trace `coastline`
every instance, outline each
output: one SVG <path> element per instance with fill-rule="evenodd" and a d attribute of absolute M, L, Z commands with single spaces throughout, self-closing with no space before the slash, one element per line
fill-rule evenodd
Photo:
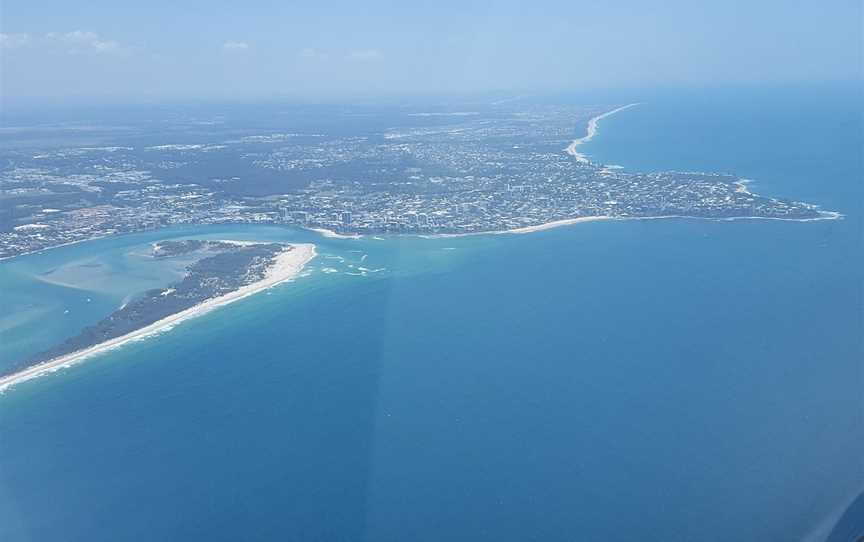
<path fill-rule="evenodd" d="M 683 215 L 637 216 L 590 216 L 558 220 L 533 226 L 528 226 L 506 230 L 460 233 L 450 234 L 445 233 L 426 235 L 417 235 L 417 237 L 430 239 L 464 237 L 470 236 L 491 235 L 525 234 L 588 222 L 599 221 L 629 221 L 675 219 L 688 220 L 698 220 L 722 222 L 745 220 L 769 220 L 789 222 L 809 222 L 829 220 L 839 220 L 845 218 L 844 214 L 834 211 L 820 211 L 820 216 L 812 218 L 792 218 L 749 216 L 719 217 L 703 217 Z"/>
<path fill-rule="evenodd" d="M 584 154 L 577 152 L 577 147 L 582 144 L 592 140 L 597 133 L 599 121 L 614 114 L 640 104 L 638 102 L 625 105 L 593 117 L 589 119 L 586 136 L 573 140 L 569 146 L 564 149 L 566 153 L 574 157 L 579 163 L 591 163 Z"/>
<path fill-rule="evenodd" d="M 315 244 L 290 244 L 291 249 L 278 255 L 263 279 L 244 286 L 232 292 L 203 302 L 129 333 L 72 353 L 55 358 L 21 370 L 13 374 L 0 377 L 0 394 L 16 384 L 80 363 L 87 358 L 118 347 L 130 342 L 167 330 L 184 321 L 207 313 L 217 308 L 234 302 L 292 279 L 299 274 L 306 264 L 316 256 Z"/>
<path fill-rule="evenodd" d="M 685 220 L 701 220 L 721 222 L 744 220 L 770 220 L 792 222 L 807 222 L 844 219 L 844 214 L 832 211 L 820 211 L 820 216 L 812 218 L 787 218 L 775 217 L 741 216 L 720 218 L 702 217 L 683 215 L 639 216 L 624 216 L 620 217 L 610 216 L 594 216 L 560 220 L 533 226 L 495 232 L 487 232 L 486 234 L 502 235 L 507 234 L 520 234 L 529 233 L 586 222 L 606 220 L 621 221 L 678 219 Z M 474 235 L 472 234 L 456 234 L 460 235 Z"/>

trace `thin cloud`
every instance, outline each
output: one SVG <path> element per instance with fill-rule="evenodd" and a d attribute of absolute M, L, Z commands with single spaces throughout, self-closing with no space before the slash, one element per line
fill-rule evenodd
<path fill-rule="evenodd" d="M 303 48 L 298 54 L 299 57 L 303 59 L 316 60 L 326 60 L 329 58 L 329 54 L 323 51 L 318 50 L 313 48 Z"/>
<path fill-rule="evenodd" d="M 347 59 L 352 61 L 367 62 L 380 60 L 384 56 L 378 49 L 363 49 L 361 50 L 354 50 L 349 52 L 346 56 Z"/>
<path fill-rule="evenodd" d="M 222 46 L 222 50 L 230 52 L 239 52 L 248 50 L 250 47 L 249 43 L 239 41 L 226 41 Z"/>
<path fill-rule="evenodd" d="M 31 41 L 29 34 L 23 33 L 0 33 L 0 48 L 5 49 L 13 49 L 29 45 Z"/>
<path fill-rule="evenodd" d="M 68 52 L 73 54 L 84 53 L 116 53 L 126 50 L 116 41 L 101 38 L 96 32 L 77 30 L 72 32 L 62 33 L 51 32 L 45 35 L 46 40 L 52 43 L 65 47 Z"/>

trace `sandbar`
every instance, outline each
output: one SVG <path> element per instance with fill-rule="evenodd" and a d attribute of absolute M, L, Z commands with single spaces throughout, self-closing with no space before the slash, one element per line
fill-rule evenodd
<path fill-rule="evenodd" d="M 227 294 L 200 303 L 190 308 L 164 318 L 139 329 L 96 345 L 31 366 L 12 374 L 0 377 L 0 393 L 14 385 L 63 368 L 79 363 L 85 359 L 142 338 L 165 331 L 188 319 L 196 317 L 215 309 L 290 280 L 297 276 L 306 264 L 316 256 L 315 246 L 311 244 L 290 244 L 291 249 L 277 255 L 273 263 L 267 270 L 264 278 Z"/>

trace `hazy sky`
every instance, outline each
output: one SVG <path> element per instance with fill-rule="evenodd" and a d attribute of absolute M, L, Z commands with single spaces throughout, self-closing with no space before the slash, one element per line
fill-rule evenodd
<path fill-rule="evenodd" d="M 0 11 L 0 87 L 5 103 L 68 101 L 253 98 L 282 96 L 307 98 L 410 93 L 571 90 L 621 87 L 744 84 L 849 80 L 861 78 L 862 24 L 861 0 L 762 1 L 634 0 L 530 2 L 412 1 L 224 1 L 152 0 L 147 2 L 2 0 Z"/>

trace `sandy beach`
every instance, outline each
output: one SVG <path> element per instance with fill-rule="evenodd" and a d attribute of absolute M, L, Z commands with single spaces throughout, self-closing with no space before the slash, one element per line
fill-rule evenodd
<path fill-rule="evenodd" d="M 593 117 L 589 120 L 586 135 L 581 138 L 576 139 L 564 150 L 578 161 L 582 163 L 590 163 L 585 155 L 577 151 L 578 146 L 593 139 L 597 132 L 598 128 L 598 124 L 600 120 L 619 112 L 638 105 L 638 103 L 632 103 Z"/>
<path fill-rule="evenodd" d="M 811 218 L 792 218 L 748 216 L 726 217 L 704 217 L 681 215 L 644 216 L 590 216 L 558 220 L 536 225 L 497 231 L 472 232 L 468 233 L 419 235 L 418 237 L 427 239 L 465 237 L 469 236 L 490 235 L 525 234 L 561 227 L 596 221 L 626 221 L 678 219 L 683 220 L 700 220 L 724 222 L 728 221 L 751 220 L 770 220 L 790 222 L 807 222 L 844 219 L 844 215 L 840 213 L 831 211 L 819 211 L 819 216 Z"/>
<path fill-rule="evenodd" d="M 586 217 L 558 220 L 534 226 L 530 226 L 497 232 L 494 233 L 498 234 L 519 234 L 530 233 L 554 228 L 564 226 L 587 222 L 603 220 L 611 220 L 615 217 L 605 216 L 590 216 Z"/>
<path fill-rule="evenodd" d="M 330 238 L 347 239 L 358 239 L 362 237 L 360 234 L 340 234 L 334 231 L 328 229 L 320 228 L 306 228 L 310 231 L 313 231 L 320 234 L 324 237 Z"/>
<path fill-rule="evenodd" d="M 593 216 L 559 220 L 538 225 L 489 233 L 498 234 L 520 234 L 529 233 L 587 222 L 606 220 L 663 220 L 670 219 L 693 220 L 724 221 L 753 220 L 772 220 L 792 222 L 806 222 L 828 220 L 835 220 L 845 218 L 842 214 L 831 211 L 820 211 L 820 216 L 812 218 L 794 218 L 743 216 L 739 217 L 714 218 L 710 217 L 699 217 L 680 215 L 650 216 L 643 217 L 633 216 Z"/>
<path fill-rule="evenodd" d="M 125 344 L 169 329 L 185 320 L 199 316 L 219 307 L 239 300 L 294 278 L 316 254 L 314 244 L 291 244 L 292 249 L 279 254 L 263 279 L 227 294 L 204 302 L 185 310 L 162 319 L 135 331 L 79 351 L 75 352 L 32 366 L 10 375 L 0 377 L 0 393 L 16 384 L 76 364 L 87 358 Z"/>

